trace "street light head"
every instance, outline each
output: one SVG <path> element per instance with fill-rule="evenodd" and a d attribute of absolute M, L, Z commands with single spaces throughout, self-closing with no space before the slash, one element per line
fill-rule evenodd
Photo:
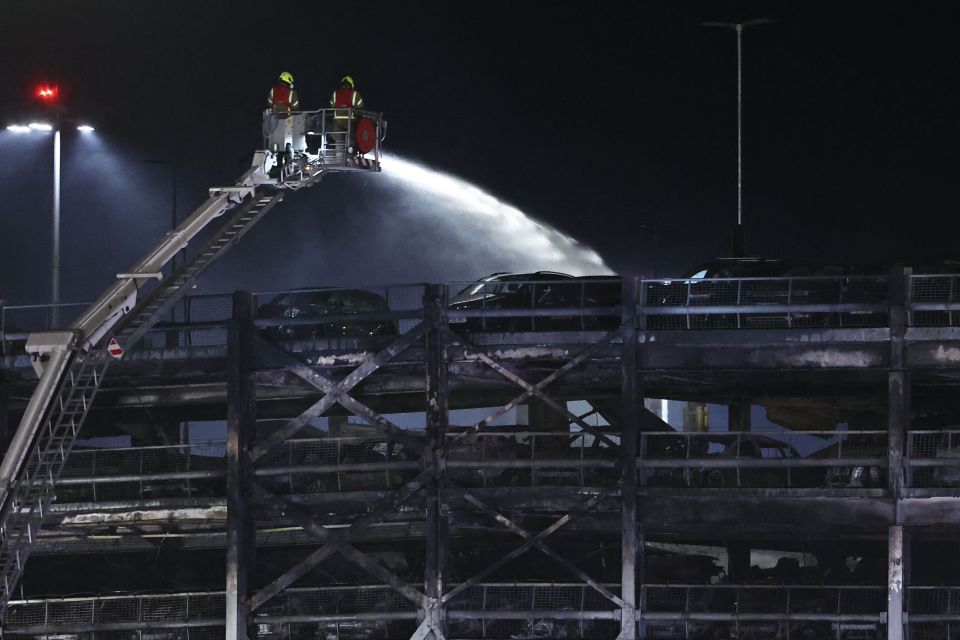
<path fill-rule="evenodd" d="M 77 126 L 77 131 L 84 133 L 91 133 L 95 131 L 94 127 L 90 125 L 86 124 L 81 125 Z"/>
<path fill-rule="evenodd" d="M 29 124 L 29 129 L 36 131 L 49 132 L 53 130 L 53 126 L 48 123 L 37 122 L 33 122 Z"/>
<path fill-rule="evenodd" d="M 26 133 L 30 132 L 30 127 L 26 125 L 14 124 L 6 127 L 7 130 L 14 133 Z"/>

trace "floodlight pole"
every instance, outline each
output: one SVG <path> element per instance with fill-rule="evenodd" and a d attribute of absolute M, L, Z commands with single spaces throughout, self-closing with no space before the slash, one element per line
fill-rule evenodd
<path fill-rule="evenodd" d="M 51 284 L 51 296 L 50 329 L 58 328 L 59 319 L 60 283 L 60 198 L 61 154 L 61 132 L 58 125 L 54 131 L 53 193 L 52 214 L 53 224 L 52 239 Z"/>
<path fill-rule="evenodd" d="M 723 22 L 704 22 L 701 26 L 730 28 L 736 31 L 737 39 L 737 224 L 735 228 L 734 243 L 734 257 L 744 257 L 745 249 L 742 210 L 742 199 L 743 189 L 742 168 L 743 161 L 742 150 L 742 35 L 744 30 L 749 27 L 774 22 L 769 19 L 758 19 L 749 21 L 733 23 Z"/>

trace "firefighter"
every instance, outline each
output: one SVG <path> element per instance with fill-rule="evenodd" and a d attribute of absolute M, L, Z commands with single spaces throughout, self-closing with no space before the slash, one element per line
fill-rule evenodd
<path fill-rule="evenodd" d="M 334 131 L 339 135 L 335 136 L 337 145 L 342 144 L 340 139 L 345 137 L 345 132 L 349 129 L 349 124 L 353 117 L 348 109 L 363 109 L 364 103 L 361 94 L 356 90 L 354 79 L 349 75 L 345 75 L 341 80 L 340 87 L 333 92 L 330 99 L 330 106 L 335 109 L 334 114 Z"/>
<path fill-rule="evenodd" d="M 291 111 L 299 107 L 299 99 L 297 93 L 294 88 L 294 79 L 292 74 L 287 71 L 283 71 L 279 77 L 280 83 L 273 87 L 270 91 L 268 97 L 268 103 L 274 114 L 281 117 L 285 117 L 289 116 Z"/>

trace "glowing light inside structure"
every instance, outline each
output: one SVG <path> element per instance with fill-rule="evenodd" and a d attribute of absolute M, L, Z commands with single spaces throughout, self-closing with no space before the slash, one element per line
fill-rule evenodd
<path fill-rule="evenodd" d="M 7 130 L 14 133 L 30 133 L 30 127 L 26 125 L 13 124 L 6 127 Z"/>
<path fill-rule="evenodd" d="M 49 132 L 53 130 L 53 126 L 48 123 L 37 122 L 33 122 L 29 124 L 29 129 L 36 131 Z"/>
<path fill-rule="evenodd" d="M 77 127 L 77 131 L 84 133 L 90 133 L 94 131 L 95 130 L 93 126 L 86 124 L 82 124 Z"/>

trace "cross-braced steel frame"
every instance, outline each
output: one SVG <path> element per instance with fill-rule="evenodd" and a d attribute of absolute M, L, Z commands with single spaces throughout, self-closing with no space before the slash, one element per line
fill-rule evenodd
<path fill-rule="evenodd" d="M 637 373 L 636 304 L 637 280 L 625 279 L 622 323 L 535 383 L 448 327 L 442 286 L 426 286 L 422 320 L 340 380 L 333 380 L 260 336 L 253 330 L 251 297 L 244 293 L 236 293 L 229 345 L 227 479 L 228 507 L 227 574 L 227 638 L 255 638 L 254 621 L 259 608 L 336 554 L 402 595 L 419 609 L 418 623 L 411 640 L 446 640 L 448 606 L 456 597 L 532 549 L 537 549 L 571 576 L 590 587 L 620 610 L 620 639 L 635 639 L 639 606 L 635 595 L 639 545 L 636 509 L 638 419 L 644 403 Z M 447 475 L 447 452 L 450 444 L 467 442 L 483 428 L 507 412 L 532 399 L 594 437 L 618 457 L 620 471 L 617 483 L 584 499 L 539 531 L 532 531 L 473 490 L 459 486 Z M 259 482 L 253 472 L 255 462 L 337 404 L 419 458 L 420 472 L 410 481 L 369 504 L 367 511 L 343 528 L 329 529 L 306 509 Z M 623 380 L 621 418 L 617 434 L 594 426 L 549 395 L 549 386 L 604 348 L 621 343 Z M 619 502 L 622 515 L 622 579 L 618 594 L 547 544 L 549 538 L 575 518 L 609 502 Z M 351 391 L 403 352 L 417 345 L 424 350 L 425 438 L 416 437 L 351 395 Z M 415 585 L 397 575 L 351 543 L 351 536 L 373 525 L 419 494 L 424 510 L 424 583 Z M 483 363 L 518 388 L 519 394 L 469 429 L 448 438 L 448 346 L 461 347 L 465 356 Z M 520 545 L 466 579 L 450 585 L 448 516 L 453 498 L 521 538 Z M 250 579 L 255 556 L 254 511 L 265 510 L 302 528 L 321 546 L 256 589 Z M 257 370 L 282 368 L 312 386 L 322 397 L 267 437 L 256 440 L 256 398 Z M 544 614 L 530 611 L 530 619 Z"/>

